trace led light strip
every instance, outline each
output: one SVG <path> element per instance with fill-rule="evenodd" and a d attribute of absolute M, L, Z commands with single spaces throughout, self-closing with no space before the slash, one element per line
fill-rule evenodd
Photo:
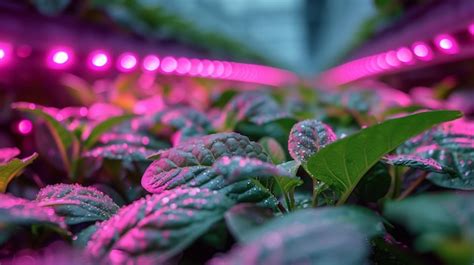
<path fill-rule="evenodd" d="M 291 83 L 296 82 L 297 78 L 295 74 L 289 71 L 272 67 L 260 65 L 225 61 L 201 59 L 192 59 L 184 57 L 176 58 L 172 56 L 160 57 L 154 54 L 149 54 L 141 58 L 136 53 L 130 52 L 125 52 L 120 54 L 115 58 L 108 52 L 104 50 L 96 50 L 89 53 L 84 62 L 90 70 L 97 72 L 111 71 L 113 69 L 126 73 L 140 70 L 149 73 L 157 73 L 167 75 L 175 75 L 237 81 L 253 83 L 274 86 L 279 86 Z M 51 49 L 45 56 L 45 64 L 49 69 L 63 70 L 71 68 L 78 63 L 79 59 L 71 47 L 58 46 Z M 0 70 L 11 64 L 13 59 L 27 59 L 31 54 L 33 49 L 29 46 L 23 45 L 15 47 L 10 43 L 0 41 Z"/>
<path fill-rule="evenodd" d="M 419 65 L 436 62 L 442 62 L 454 55 L 458 55 L 464 51 L 471 53 L 470 56 L 474 56 L 474 50 L 472 46 L 474 41 L 474 22 L 466 28 L 468 29 L 460 33 L 469 36 L 467 45 L 461 46 L 459 42 L 453 34 L 442 34 L 435 36 L 432 40 L 422 41 L 417 41 L 410 45 L 405 46 L 392 50 L 357 59 L 332 68 L 321 74 L 318 81 L 323 84 L 331 86 L 337 86 L 346 84 L 366 78 L 413 68 Z"/>

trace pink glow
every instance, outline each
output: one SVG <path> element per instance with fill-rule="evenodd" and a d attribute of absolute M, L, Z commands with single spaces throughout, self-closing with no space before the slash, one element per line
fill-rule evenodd
<path fill-rule="evenodd" d="M 23 120 L 22 120 L 18 123 L 17 128 L 19 133 L 25 135 L 30 134 L 33 128 L 32 122 L 29 120 L 25 119 Z"/>
<path fill-rule="evenodd" d="M 30 56 L 32 52 L 32 50 L 31 46 L 27 45 L 20 45 L 17 49 L 16 53 L 18 57 L 22 58 L 26 58 Z"/>
<path fill-rule="evenodd" d="M 110 60 L 108 54 L 102 51 L 95 51 L 90 54 L 88 62 L 89 62 L 89 67 L 95 70 L 107 70 L 110 65 Z"/>
<path fill-rule="evenodd" d="M 11 57 L 12 45 L 8 43 L 4 42 L 0 42 L 0 65 L 4 64 L 10 61 Z"/>
<path fill-rule="evenodd" d="M 450 35 L 446 34 L 438 35 L 435 39 L 435 43 L 439 49 L 441 51 L 448 54 L 455 54 L 459 52 L 459 48 L 457 43 L 455 39 Z"/>
<path fill-rule="evenodd" d="M 382 53 L 382 54 L 377 55 L 377 64 L 381 69 L 386 70 L 390 68 L 391 66 L 386 62 L 386 58 L 387 54 L 386 53 Z"/>
<path fill-rule="evenodd" d="M 160 64 L 160 61 L 158 57 L 154 55 L 148 55 L 144 58 L 143 63 L 143 68 L 147 71 L 155 71 L 159 68 Z"/>
<path fill-rule="evenodd" d="M 192 66 L 190 60 L 186 58 L 179 58 L 177 61 L 177 65 L 176 72 L 180 74 L 186 74 L 190 71 Z"/>
<path fill-rule="evenodd" d="M 474 23 L 470 25 L 469 24 L 468 30 L 470 34 L 474 36 Z"/>
<path fill-rule="evenodd" d="M 233 71 L 232 65 L 228 62 L 223 62 L 224 71 L 222 75 L 223 78 L 227 78 L 232 75 Z"/>
<path fill-rule="evenodd" d="M 426 43 L 422 42 L 417 42 L 412 45 L 412 47 L 413 53 L 420 59 L 426 61 L 428 61 L 432 59 L 433 57 L 433 53 L 431 49 Z"/>
<path fill-rule="evenodd" d="M 217 78 L 222 77 L 224 73 L 224 64 L 222 62 L 218 61 L 215 61 L 213 62 L 214 66 L 214 72 L 212 76 L 212 77 Z"/>
<path fill-rule="evenodd" d="M 202 62 L 203 66 L 202 71 L 201 70 L 200 75 L 203 77 L 207 77 L 211 75 L 212 75 L 213 71 L 214 71 L 214 67 L 213 63 L 209 60 L 203 60 Z"/>
<path fill-rule="evenodd" d="M 192 59 L 190 60 L 191 64 L 191 68 L 189 72 L 190 77 L 191 76 L 195 76 L 199 74 L 202 71 L 203 65 L 201 61 L 202 60 L 196 59 Z"/>
<path fill-rule="evenodd" d="M 393 66 L 391 67 L 396 67 L 400 66 L 400 62 L 397 57 L 397 53 L 394 51 L 391 51 L 387 52 L 385 59 L 388 65 Z"/>
<path fill-rule="evenodd" d="M 396 55 L 399 61 L 403 62 L 404 63 L 409 63 L 413 61 L 413 55 L 410 49 L 406 48 L 407 47 L 403 47 L 399 49 L 398 48 Z"/>
<path fill-rule="evenodd" d="M 73 53 L 71 49 L 62 47 L 63 48 L 56 48 L 52 50 L 51 51 L 47 58 L 47 63 L 48 67 L 55 69 L 63 69 L 71 65 L 73 61 Z"/>
<path fill-rule="evenodd" d="M 127 52 L 125 53 L 124 53 L 119 56 L 117 66 L 120 71 L 125 72 L 133 71 L 136 68 L 137 64 L 137 56 L 131 53 Z"/>
<path fill-rule="evenodd" d="M 175 71 L 177 67 L 177 62 L 175 58 L 170 56 L 163 58 L 163 59 L 161 63 L 161 70 L 166 73 L 170 73 Z"/>

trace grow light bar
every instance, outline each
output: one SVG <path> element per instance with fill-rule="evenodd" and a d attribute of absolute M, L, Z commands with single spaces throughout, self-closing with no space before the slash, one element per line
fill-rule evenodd
<path fill-rule="evenodd" d="M 416 41 L 413 43 L 383 52 L 359 58 L 348 62 L 330 69 L 320 75 L 319 80 L 323 85 L 336 86 L 347 84 L 359 80 L 372 77 L 409 70 L 420 67 L 447 62 L 470 57 L 474 57 L 474 22 L 462 30 L 450 33 L 443 33 L 433 37 L 433 39 Z"/>
<path fill-rule="evenodd" d="M 198 77 L 246 82 L 274 86 L 279 86 L 297 81 L 296 75 L 289 71 L 272 67 L 260 65 L 225 61 L 168 56 L 161 57 L 155 54 L 148 54 L 141 58 L 137 53 L 131 52 L 124 52 L 114 57 L 113 55 L 105 50 L 96 50 L 92 51 L 86 56 L 77 53 L 70 47 L 54 47 L 45 55 L 45 66 L 51 69 L 62 70 L 70 69 L 75 66 L 82 65 L 86 65 L 88 69 L 94 72 L 102 72 L 111 71 L 114 69 L 125 73 L 129 72 L 142 71 L 150 73 L 157 73 L 165 75 L 172 75 Z M 22 45 L 15 47 L 12 43 L 6 42 L 0 40 L 0 71 L 8 66 L 13 64 L 15 60 L 25 60 L 30 57 L 32 48 L 30 46 Z"/>

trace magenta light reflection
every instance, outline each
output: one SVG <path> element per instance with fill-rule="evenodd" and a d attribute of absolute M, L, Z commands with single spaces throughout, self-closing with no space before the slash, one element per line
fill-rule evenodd
<path fill-rule="evenodd" d="M 0 66 L 9 62 L 11 58 L 12 45 L 8 43 L 4 42 L 0 42 Z"/>
<path fill-rule="evenodd" d="M 150 72 L 155 71 L 159 68 L 160 64 L 160 61 L 158 57 L 154 55 L 147 55 L 143 60 L 143 69 Z"/>
<path fill-rule="evenodd" d="M 117 61 L 117 66 L 120 71 L 125 72 L 133 71 L 136 68 L 137 64 L 137 56 L 129 52 L 127 52 L 120 55 Z"/>
<path fill-rule="evenodd" d="M 468 27 L 468 30 L 471 35 L 474 36 L 474 22 L 472 25 L 471 23 Z"/>
<path fill-rule="evenodd" d="M 109 68 L 110 64 L 110 60 L 109 56 L 106 52 L 102 51 L 98 50 L 100 51 L 95 51 L 90 54 L 88 62 L 89 63 L 89 67 L 93 69 L 94 70 L 105 70 Z"/>
<path fill-rule="evenodd" d="M 175 58 L 170 56 L 163 58 L 163 59 L 161 63 L 161 70 L 166 73 L 171 73 L 175 71 L 177 67 L 177 62 Z"/>
<path fill-rule="evenodd" d="M 189 70 L 190 71 L 192 66 L 190 60 L 186 58 L 179 58 L 177 61 L 177 65 L 176 72 L 180 74 L 188 74 Z"/>
<path fill-rule="evenodd" d="M 459 52 L 459 48 L 457 43 L 455 39 L 451 35 L 445 34 L 444 34 L 437 36 L 435 39 L 435 43 L 439 50 L 445 53 L 450 54 L 455 54 Z"/>
<path fill-rule="evenodd" d="M 404 63 L 411 63 L 413 60 L 413 55 L 410 49 L 406 48 L 407 47 L 403 47 L 399 49 L 398 48 L 396 55 L 399 61 L 403 62 Z"/>
<path fill-rule="evenodd" d="M 20 121 L 17 126 L 18 132 L 23 135 L 27 135 L 27 134 L 31 133 L 32 129 L 33 129 L 33 125 L 31 121 L 26 119 L 24 119 Z"/>
<path fill-rule="evenodd" d="M 412 45 L 413 54 L 414 52 L 415 56 L 421 60 L 428 61 L 432 59 L 433 59 L 433 53 L 431 49 L 426 43 L 422 42 L 417 42 Z"/>
<path fill-rule="evenodd" d="M 189 75 L 192 76 L 197 76 L 202 70 L 203 65 L 201 61 L 202 60 L 196 59 L 192 59 L 190 60 L 191 64 L 191 67 L 189 71 Z"/>

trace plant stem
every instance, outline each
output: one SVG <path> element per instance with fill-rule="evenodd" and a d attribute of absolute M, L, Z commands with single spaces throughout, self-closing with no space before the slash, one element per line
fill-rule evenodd
<path fill-rule="evenodd" d="M 288 213 L 287 212 L 286 208 L 280 203 L 282 202 L 278 202 L 277 204 L 277 208 L 284 214 Z"/>
<path fill-rule="evenodd" d="M 401 200 L 405 198 L 413 192 L 426 178 L 428 174 L 427 172 L 424 172 L 422 175 L 413 182 L 411 184 L 397 199 L 397 200 Z"/>

